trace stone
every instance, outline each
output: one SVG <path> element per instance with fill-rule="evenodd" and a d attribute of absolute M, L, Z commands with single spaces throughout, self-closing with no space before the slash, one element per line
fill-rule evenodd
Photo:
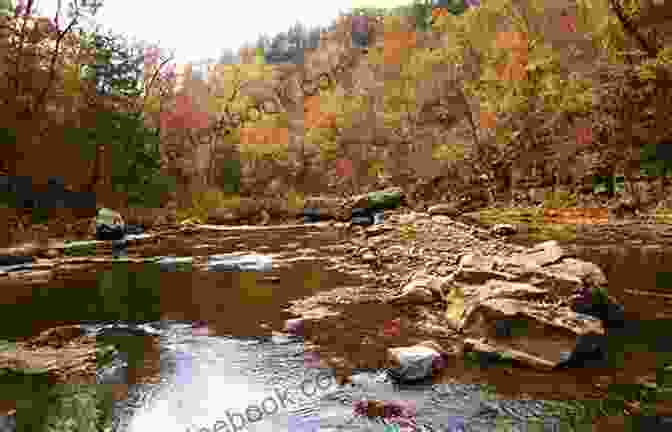
<path fill-rule="evenodd" d="M 441 352 L 429 346 L 417 344 L 419 345 L 406 347 L 388 348 L 387 353 L 390 363 L 399 366 L 389 369 L 389 374 L 401 382 L 410 382 L 422 380 L 432 376 L 433 372 L 433 366 L 436 359 L 441 357 Z"/>
<path fill-rule="evenodd" d="M 284 330 L 288 333 L 295 336 L 303 336 L 304 330 L 304 321 L 300 317 L 296 319 L 290 319 L 285 321 Z"/>
<path fill-rule="evenodd" d="M 375 254 L 368 252 L 362 256 L 362 261 L 367 262 L 371 262 L 376 261 L 377 258 Z"/>
<path fill-rule="evenodd" d="M 404 286 L 401 294 L 389 300 L 390 302 L 404 304 L 424 304 L 442 300 L 444 287 L 447 281 L 447 278 L 433 276 L 421 273 Z"/>
<path fill-rule="evenodd" d="M 431 216 L 440 215 L 451 217 L 457 216 L 461 213 L 457 205 L 452 203 L 448 203 L 446 204 L 439 204 L 429 207 L 428 212 Z"/>
<path fill-rule="evenodd" d="M 269 221 L 270 223 L 271 218 L 268 212 L 265 209 L 260 212 L 261 222 L 260 220 L 260 225 L 268 225 Z"/>
<path fill-rule="evenodd" d="M 528 251 L 509 258 L 508 263 L 528 269 L 541 267 L 558 262 L 561 259 L 569 255 L 568 251 L 561 247 L 557 241 L 553 240 L 538 244 Z"/>
<path fill-rule="evenodd" d="M 48 249 L 45 253 L 45 257 L 51 259 L 58 258 L 61 254 L 59 250 L 55 249 Z"/>
<path fill-rule="evenodd" d="M 511 257 L 491 256 L 476 254 L 466 254 L 460 258 L 458 272 L 450 284 L 445 286 L 446 319 L 450 327 L 470 339 L 484 341 L 479 349 L 511 356 L 534 367 L 546 370 L 564 365 L 569 361 L 578 364 L 577 358 L 601 357 L 594 337 L 589 335 L 605 336 L 607 327 L 623 326 L 623 309 L 611 303 L 611 310 L 606 304 L 596 318 L 575 307 L 570 307 L 572 295 L 576 290 L 587 286 L 600 287 L 607 283 L 605 275 L 597 265 L 571 257 L 556 241 L 545 242 Z M 431 297 L 428 289 L 418 289 L 413 301 L 426 302 Z M 574 352 L 580 353 L 571 357 Z"/>
<path fill-rule="evenodd" d="M 74 325 L 69 326 L 60 326 L 42 331 L 38 336 L 28 341 L 28 345 L 32 347 L 40 347 L 45 346 L 60 347 L 74 339 L 81 337 L 84 333 L 80 326 Z"/>
<path fill-rule="evenodd" d="M 515 226 L 510 224 L 498 224 L 494 225 L 491 231 L 493 234 L 498 235 L 504 236 L 516 234 L 517 230 Z"/>

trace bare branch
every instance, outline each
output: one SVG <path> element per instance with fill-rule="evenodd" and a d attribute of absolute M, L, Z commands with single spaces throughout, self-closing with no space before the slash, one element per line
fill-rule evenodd
<path fill-rule="evenodd" d="M 656 58 L 658 54 L 658 47 L 654 46 L 640 33 L 635 25 L 626 15 L 623 9 L 617 0 L 609 0 L 609 2 L 626 32 L 631 36 L 635 38 L 647 54 L 648 58 Z"/>
<path fill-rule="evenodd" d="M 59 54 L 60 49 L 60 45 L 62 41 L 66 34 L 70 31 L 77 21 L 77 17 L 75 17 L 65 29 L 61 32 L 59 31 L 57 40 L 55 48 L 50 61 L 49 78 L 47 85 L 45 86 L 40 95 L 35 101 L 33 107 L 33 112 L 37 111 L 38 107 L 44 104 L 47 94 L 51 88 L 55 77 L 55 68 L 56 60 Z"/>

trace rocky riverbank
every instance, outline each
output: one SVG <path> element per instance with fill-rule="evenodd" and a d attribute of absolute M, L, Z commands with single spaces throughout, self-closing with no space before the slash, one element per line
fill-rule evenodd
<path fill-rule="evenodd" d="M 330 201 L 334 219 L 313 226 L 340 233 L 346 239 L 336 246 L 345 254 L 332 257 L 332 268 L 357 271 L 368 281 L 359 287 L 342 287 L 293 301 L 288 311 L 302 319 L 308 349 L 314 351 L 345 380 L 354 367 L 393 367 L 399 363 L 392 349 L 421 344 L 444 355 L 445 365 L 432 377 L 436 381 L 452 380 L 496 384 L 498 392 L 516 397 L 575 399 L 605 397 L 610 384 L 655 381 L 655 371 L 645 368 L 634 369 L 636 361 L 619 370 L 593 369 L 553 370 L 586 334 L 604 335 L 605 329 L 599 320 L 592 320 L 573 311 L 571 307 L 574 291 L 587 284 L 602 285 L 607 281 L 597 266 L 576 259 L 558 243 L 547 242 L 532 248 L 510 242 L 520 233 L 519 224 L 501 225 L 494 229 L 486 222 L 473 223 L 451 204 L 430 208 L 424 213 L 404 206 L 384 211 L 384 222 L 362 227 L 347 220 L 347 214 L 359 200 L 341 201 L 334 199 Z M 75 333 L 67 327 L 49 330 L 32 340 L 18 342 L 0 353 L 0 367 L 6 370 L 37 370 L 48 374 L 56 382 L 89 381 L 95 376 L 97 348 L 95 338 Z M 581 235 L 592 234 L 596 241 L 623 236 L 635 237 L 642 232 L 661 234 L 669 231 L 668 226 L 651 224 L 641 220 L 628 224 L 582 225 Z M 65 243 L 50 243 L 3 251 L 32 255 L 39 258 L 29 275 L 37 276 L 41 266 L 66 265 L 93 257 L 64 257 Z M 208 226 L 189 224 L 162 226 L 133 241 L 154 243 L 166 235 L 186 235 L 203 230 L 272 230 L 280 228 L 271 226 Z M 104 242 L 94 248 L 98 259 L 111 259 Z M 474 367 L 473 362 L 483 365 L 483 361 L 496 367 Z M 6 272 L 1 277 L 9 280 L 16 276 Z M 152 373 L 138 375 L 151 379 Z M 283 225 L 283 229 L 293 229 L 293 225 Z"/>
<path fill-rule="evenodd" d="M 399 364 L 392 348 L 428 344 L 447 356 L 446 366 L 432 378 L 437 382 L 452 380 L 495 384 L 499 393 L 515 398 L 526 397 L 554 399 L 608 398 L 610 386 L 617 384 L 655 383 L 655 370 L 651 363 L 632 356 L 617 370 L 604 366 L 555 370 L 556 366 L 582 342 L 584 335 L 605 335 L 605 327 L 600 321 L 575 312 L 572 307 L 573 293 L 586 285 L 599 286 L 607 282 L 600 267 L 574 258 L 571 252 L 556 242 L 546 242 L 531 248 L 512 243 L 482 226 L 467 225 L 449 217 L 401 209 L 386 213 L 385 223 L 364 228 L 355 227 L 349 240 L 347 261 L 369 263 L 371 283 L 359 288 L 337 289 L 293 302 L 288 310 L 303 319 L 303 332 L 310 346 L 345 379 L 353 368 L 395 367 Z M 583 228 L 597 240 L 606 233 L 635 236 L 639 233 L 666 230 L 665 226 L 652 227 L 642 222 L 628 226 L 633 230 L 606 225 Z M 672 412 L 662 399 L 657 406 L 661 415 Z M 636 402 L 631 402 L 630 413 L 642 412 Z M 472 359 L 481 365 L 474 368 Z"/>

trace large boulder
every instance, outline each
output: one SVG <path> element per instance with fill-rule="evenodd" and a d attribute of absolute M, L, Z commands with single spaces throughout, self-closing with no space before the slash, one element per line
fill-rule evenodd
<path fill-rule="evenodd" d="M 600 314 L 586 312 L 587 308 L 572 307 L 573 294 L 585 288 L 606 285 L 606 278 L 600 268 L 594 264 L 569 257 L 569 253 L 556 242 L 546 242 L 511 257 L 486 256 L 466 253 L 461 259 L 458 270 L 454 277 L 430 280 L 419 277 L 411 281 L 404 289 L 402 298 L 419 303 L 428 303 L 438 292 L 442 293 L 446 308 L 445 318 L 450 327 L 463 335 L 476 350 L 498 353 L 541 369 L 550 369 L 560 364 L 566 364 L 568 354 L 591 348 L 594 341 L 605 337 L 606 315 L 612 322 L 622 318 L 622 308 L 618 310 L 613 304 L 603 307 L 607 312 Z"/>

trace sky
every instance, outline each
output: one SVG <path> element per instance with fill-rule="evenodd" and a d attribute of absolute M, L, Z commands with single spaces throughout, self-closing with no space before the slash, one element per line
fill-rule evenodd
<path fill-rule="evenodd" d="M 243 43 L 256 41 L 261 32 L 271 36 L 285 31 L 298 20 L 309 27 L 329 25 L 338 15 L 339 10 L 343 11 L 356 7 L 392 7 L 409 3 L 411 0 L 286 0 L 282 1 L 264 0 L 258 1 L 201 0 L 179 1 L 153 0 L 104 0 L 104 5 L 95 17 L 96 21 L 116 33 L 121 33 L 133 39 L 157 44 L 162 48 L 175 51 L 175 59 L 178 64 L 218 57 L 223 49 L 230 48 L 236 51 Z M 54 17 L 58 0 L 38 0 L 38 7 L 45 15 Z"/>

